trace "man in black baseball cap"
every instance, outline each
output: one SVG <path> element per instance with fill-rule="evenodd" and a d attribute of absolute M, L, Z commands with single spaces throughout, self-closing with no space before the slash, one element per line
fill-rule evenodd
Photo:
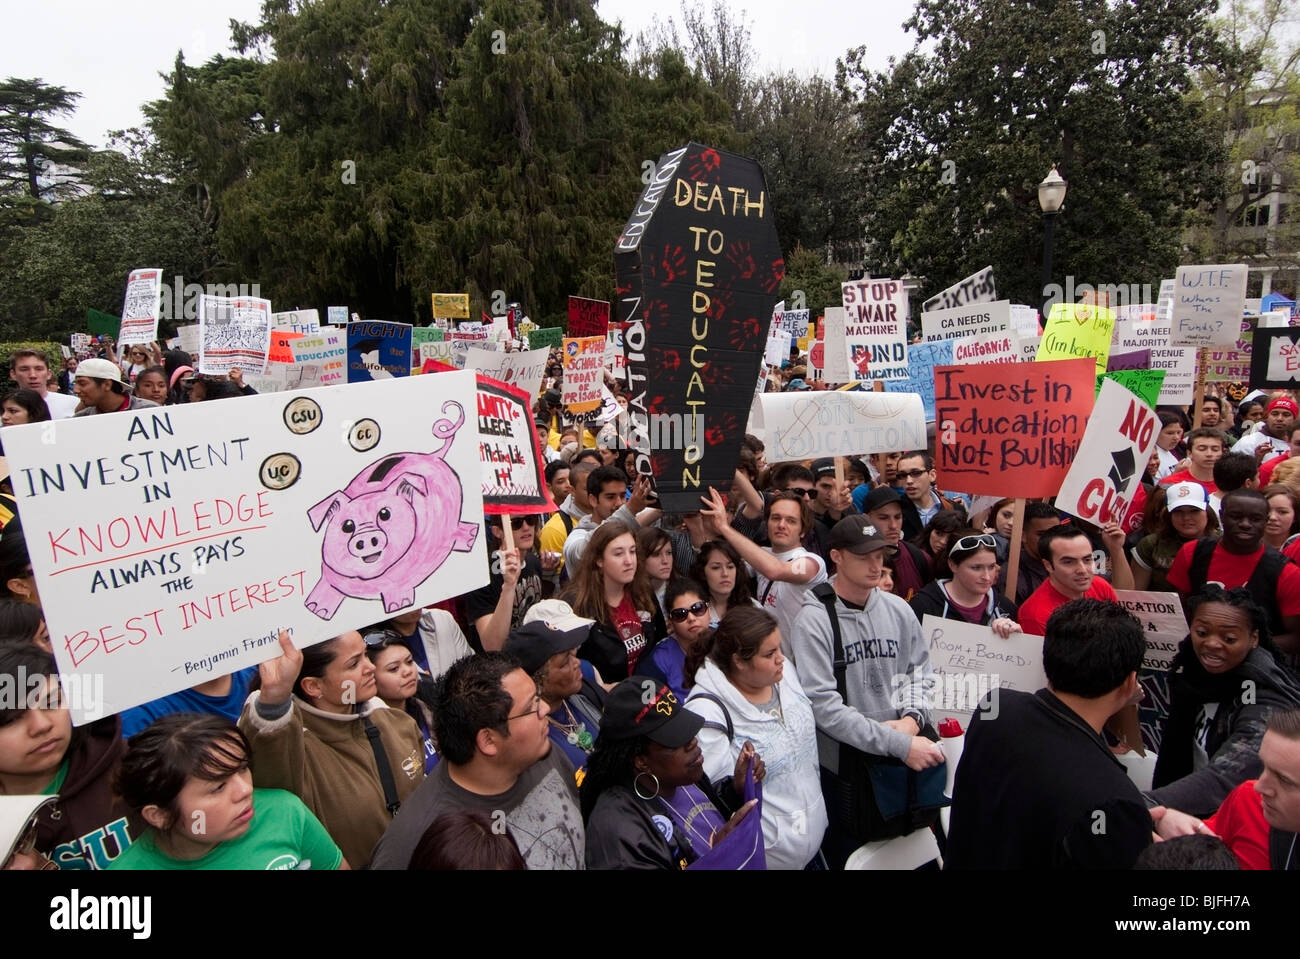
<path fill-rule="evenodd" d="M 894 564 L 894 594 L 909 601 L 913 595 L 934 578 L 928 558 L 917 548 L 904 540 L 904 510 L 915 508 L 892 487 L 879 486 L 868 493 L 864 501 L 862 515 L 879 530 L 881 535 L 889 544 L 898 548 Z"/>
<path fill-rule="evenodd" d="M 548 734 L 554 747 L 564 752 L 574 766 L 576 782 L 580 785 L 585 773 L 586 762 L 600 729 L 601 711 L 605 696 L 600 686 L 584 677 L 577 650 L 588 638 L 593 621 L 575 615 L 568 604 L 558 600 L 545 600 L 536 604 L 528 611 L 524 625 L 510 633 L 503 651 L 515 657 L 534 680 L 539 694 L 548 704 Z"/>

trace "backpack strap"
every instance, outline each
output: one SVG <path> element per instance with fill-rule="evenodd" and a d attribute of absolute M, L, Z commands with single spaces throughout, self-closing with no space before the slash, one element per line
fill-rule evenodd
<path fill-rule="evenodd" d="M 362 719 L 367 737 L 375 756 L 377 771 L 383 789 L 387 810 L 391 816 L 396 816 L 401 804 L 398 798 L 394 778 L 386 752 L 381 742 L 380 731 L 373 723 L 367 715 L 363 715 Z"/>
<path fill-rule="evenodd" d="M 1217 539 L 1198 539 L 1194 548 L 1188 571 L 1189 587 L 1189 594 L 1197 592 L 1206 585 L 1212 555 L 1217 544 Z"/>
<path fill-rule="evenodd" d="M 574 521 L 572 516 L 562 509 L 558 512 L 565 529 L 566 536 L 571 533 L 574 526 Z"/>
<path fill-rule="evenodd" d="M 812 592 L 825 606 L 830 622 L 833 644 L 833 668 L 837 689 L 843 701 L 847 705 L 846 659 L 842 640 L 842 636 L 836 606 L 836 594 L 832 585 L 828 581 L 813 588 Z"/>
<path fill-rule="evenodd" d="M 729 743 L 734 742 L 734 725 L 728 709 L 721 698 L 709 692 L 697 691 L 690 696 L 687 705 L 698 700 L 706 700 L 715 704 L 721 709 L 725 724 L 707 720 L 703 723 L 703 727 L 719 730 L 725 732 Z"/>

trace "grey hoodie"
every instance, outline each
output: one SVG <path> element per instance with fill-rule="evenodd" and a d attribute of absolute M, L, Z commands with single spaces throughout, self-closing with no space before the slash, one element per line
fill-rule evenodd
<path fill-rule="evenodd" d="M 592 533 L 602 524 L 612 522 L 620 522 L 627 527 L 630 532 L 636 533 L 640 528 L 637 516 L 626 505 L 622 505 L 604 521 L 599 523 L 594 520 L 594 513 L 584 516 L 575 526 L 566 539 L 564 546 L 564 568 L 570 571 L 570 577 L 577 570 L 587 543 Z"/>
<path fill-rule="evenodd" d="M 836 605 L 847 666 L 846 670 L 847 706 L 837 690 L 833 666 L 833 638 L 828 615 L 822 600 L 809 590 L 795 621 L 791 639 L 803 689 L 811 702 L 816 721 L 821 766 L 838 773 L 839 743 L 845 743 L 869 754 L 906 759 L 913 737 L 882 724 L 901 717 L 904 710 L 915 710 L 923 715 L 923 725 L 931 720 L 926 710 L 925 677 L 929 671 L 929 654 L 917 618 L 904 599 L 874 588 L 863 611 L 850 608 L 837 595 Z"/>

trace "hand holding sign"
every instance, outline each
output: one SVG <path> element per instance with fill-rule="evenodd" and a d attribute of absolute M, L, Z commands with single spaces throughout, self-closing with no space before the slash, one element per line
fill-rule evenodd
<path fill-rule="evenodd" d="M 258 667 L 261 681 L 261 692 L 260 701 L 267 706 L 279 705 L 288 701 L 302 667 L 303 653 L 295 647 L 288 631 L 281 629 L 278 635 L 278 641 L 282 652 L 279 657 L 263 661 Z"/>

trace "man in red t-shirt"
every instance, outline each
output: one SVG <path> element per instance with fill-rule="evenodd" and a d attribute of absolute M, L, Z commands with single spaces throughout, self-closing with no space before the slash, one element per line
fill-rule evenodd
<path fill-rule="evenodd" d="M 1202 427 L 1194 430 L 1187 437 L 1188 451 L 1187 468 L 1170 474 L 1160 481 L 1162 485 L 1190 482 L 1198 483 L 1206 489 L 1207 494 L 1212 495 L 1218 490 L 1213 478 L 1214 463 L 1225 453 L 1226 439 L 1223 433 L 1216 429 Z"/>
<path fill-rule="evenodd" d="M 1048 618 L 1055 609 L 1074 599 L 1091 598 L 1114 602 L 1118 600 L 1111 585 L 1094 574 L 1093 547 L 1088 537 L 1081 529 L 1071 526 L 1058 526 L 1040 533 L 1038 549 L 1049 576 L 1020 607 L 1018 619 L 1024 634 L 1044 636 Z"/>
<path fill-rule="evenodd" d="M 1244 782 L 1231 792 L 1214 815 L 1205 821 L 1205 825 L 1223 839 L 1244 869 L 1300 870 L 1300 850 L 1295 836 L 1300 832 L 1300 709 L 1273 712 L 1258 751 L 1264 769 L 1259 779 Z"/>
<path fill-rule="evenodd" d="M 1270 484 L 1273 472 L 1278 465 L 1292 457 L 1300 457 L 1300 422 L 1297 422 L 1292 428 L 1290 435 L 1291 450 L 1267 459 L 1259 466 L 1259 483 L 1260 489 Z"/>
<path fill-rule="evenodd" d="M 1300 567 L 1262 542 L 1270 511 L 1266 499 L 1257 490 L 1239 489 L 1226 494 L 1219 509 L 1223 535 L 1209 552 L 1208 565 L 1196 562 L 1198 547 L 1203 554 L 1211 549 L 1209 540 L 1194 540 L 1184 545 L 1176 555 L 1166 581 L 1184 596 L 1198 591 L 1208 582 L 1217 582 L 1228 588 L 1245 586 L 1269 614 L 1274 642 L 1287 651 L 1291 651 L 1295 634 L 1300 631 Z M 1256 576 L 1261 563 L 1267 564 Z"/>

